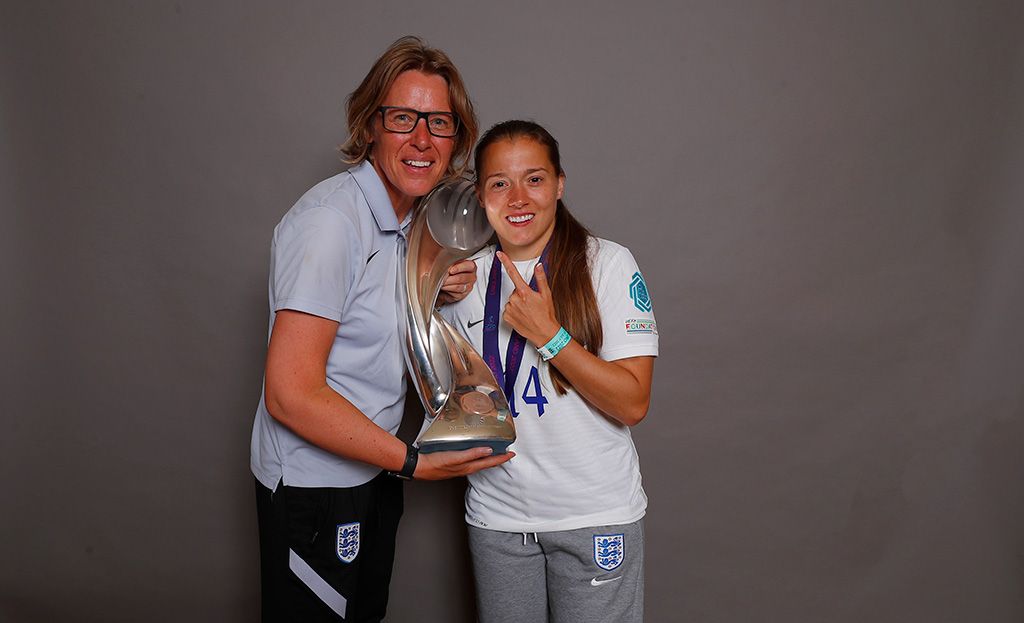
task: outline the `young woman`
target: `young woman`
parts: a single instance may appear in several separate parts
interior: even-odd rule
[[[491,128],[476,147],[477,189],[499,242],[476,256],[477,286],[464,300],[449,307],[448,315],[481,353],[505,391],[516,419],[516,460],[470,476],[465,506],[481,621],[641,621],[643,614],[643,521],[647,500],[641,485],[638,457],[628,429],[645,418],[649,403],[654,358],[659,350],[656,327],[647,287],[630,252],[618,244],[591,236],[561,202],[565,181],[556,140],[543,127],[528,121],[506,121]]]

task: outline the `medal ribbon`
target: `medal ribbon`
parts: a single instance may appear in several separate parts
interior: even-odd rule
[[[526,339],[513,329],[509,340],[503,368],[498,345],[498,327],[500,319],[500,308],[502,273],[502,265],[496,254],[502,249],[498,243],[489,275],[485,299],[483,338],[483,358],[493,373],[500,387],[504,389],[505,395],[511,406],[513,402],[513,388],[522,362]],[[547,270],[548,244],[542,253],[539,262]],[[529,284],[533,290],[537,290],[535,273]]]

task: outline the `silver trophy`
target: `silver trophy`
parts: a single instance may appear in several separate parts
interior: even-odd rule
[[[406,298],[406,362],[430,422],[416,440],[422,453],[490,446],[495,454],[504,453],[515,438],[515,429],[507,400],[489,367],[472,347],[435,309],[438,294],[449,269],[453,264],[472,255],[486,244],[493,232],[471,182],[460,180],[436,187],[423,201],[413,220],[405,253],[401,284]]]

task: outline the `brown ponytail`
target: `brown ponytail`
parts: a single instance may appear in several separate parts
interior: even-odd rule
[[[548,253],[548,277],[554,303],[556,318],[574,339],[596,356],[603,342],[602,323],[591,276],[589,249],[590,232],[572,216],[563,201],[558,199],[553,232]],[[558,143],[542,126],[530,121],[512,120],[497,124],[487,131],[476,146],[474,156],[478,170],[484,151],[497,140],[527,138],[535,141],[546,148],[550,160],[558,176],[565,175],[560,163]],[[553,366],[549,366],[549,372],[557,394],[564,394],[573,385]]]

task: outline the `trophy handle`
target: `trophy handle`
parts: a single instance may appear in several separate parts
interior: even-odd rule
[[[405,353],[407,364],[421,400],[428,412],[428,417],[435,417],[448,397],[451,380],[450,358],[446,351],[443,330],[439,324],[430,322],[433,309],[441,283],[431,286],[429,280],[430,275],[439,273],[436,261],[441,254],[441,247],[428,235],[424,236],[425,222],[423,218],[416,218],[407,239],[408,244],[403,253],[399,263],[400,287],[405,292],[405,297],[400,296],[400,307],[406,310]],[[426,271],[421,270],[422,265],[428,267]],[[447,271],[450,263],[442,269]]]

